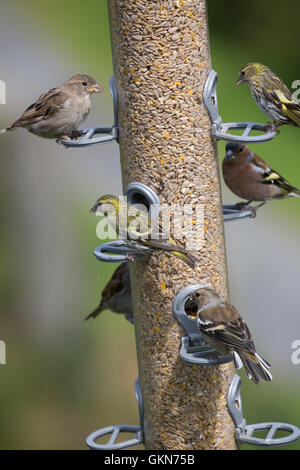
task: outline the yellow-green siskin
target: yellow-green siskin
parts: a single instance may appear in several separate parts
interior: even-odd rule
[[[241,69],[237,83],[238,85],[244,82],[248,83],[253,97],[259,108],[269,117],[274,121],[274,125],[268,126],[268,130],[274,130],[283,124],[286,124],[300,127],[300,107],[298,103],[293,97],[290,91],[280,78],[273,73],[268,67],[259,63],[249,63]]]
[[[190,268],[195,268],[196,260],[184,249],[177,245],[176,241],[165,233],[161,225],[152,220],[150,216],[142,210],[138,210],[133,206],[129,206],[124,200],[120,199],[113,195],[105,195],[98,199],[90,212],[99,212],[105,216],[110,224],[116,232],[122,239],[126,240],[126,244],[135,250],[140,251],[146,254],[150,254],[158,250],[169,252],[183,260]]]

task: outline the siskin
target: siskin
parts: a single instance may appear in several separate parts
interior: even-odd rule
[[[197,314],[197,324],[202,335],[205,341],[213,347],[222,355],[226,355],[233,353],[235,366],[239,368],[242,362],[248,377],[257,384],[262,380],[269,381],[273,380],[269,370],[271,366],[257,353],[249,330],[246,324],[235,308],[221,297],[214,289],[208,288],[202,288],[197,291],[191,296],[193,301],[197,304],[198,309]]]
[[[256,209],[264,205],[274,199],[283,199],[289,197],[300,197],[300,191],[291,185],[278,173],[268,166],[269,165],[257,155],[252,152],[247,146],[236,143],[228,143],[226,146],[226,155],[223,161],[222,168],[224,181],[230,190],[236,195],[248,201],[236,205],[242,207],[249,204],[253,201],[263,201],[257,206],[252,208],[255,214]]]
[[[128,262],[125,262],[117,267],[112,277],[104,288],[101,295],[102,297],[98,306],[85,319],[95,318],[105,310],[110,310],[115,313],[120,314],[124,314],[126,318],[129,322],[133,323],[133,314],[131,290]]]
[[[280,78],[275,75],[268,67],[259,63],[249,63],[241,69],[237,83],[237,85],[246,82],[249,84],[252,95],[259,108],[270,118],[274,121],[275,124],[267,125],[268,130],[274,130],[284,124],[295,126],[300,126],[300,107],[298,103],[293,97],[290,91]]]
[[[184,249],[177,245],[174,239],[165,234],[160,224],[153,221],[143,210],[139,210],[113,195],[106,195],[99,198],[93,207],[90,212],[94,213],[98,211],[103,214],[119,236],[126,241],[126,244],[130,247],[145,254],[150,254],[158,250],[169,252],[183,260],[189,267],[194,268],[196,260]]]

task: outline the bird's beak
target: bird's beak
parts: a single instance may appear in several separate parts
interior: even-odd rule
[[[235,155],[233,151],[232,150],[228,150],[226,153],[226,154],[225,158],[227,162],[234,160],[235,160]]]
[[[92,213],[96,213],[99,207],[99,205],[97,202],[90,210],[89,212]]]
[[[233,156],[234,155],[232,150],[228,150],[226,154],[226,157],[229,158]]]
[[[241,75],[240,75],[236,83],[236,86],[240,85],[241,83],[245,82],[245,78]]]
[[[89,93],[101,93],[103,92],[103,88],[98,84],[97,83],[92,85],[87,89]]]

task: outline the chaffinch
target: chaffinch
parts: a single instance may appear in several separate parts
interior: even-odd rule
[[[226,155],[223,161],[222,168],[224,180],[229,189],[236,195],[248,201],[236,205],[241,208],[249,204],[253,201],[262,201],[262,203],[252,208],[255,214],[256,209],[267,203],[273,199],[281,199],[294,196],[300,198],[300,191],[291,185],[278,173],[268,166],[268,164],[257,155],[252,152],[247,146],[237,143],[228,143],[226,146]]]
[[[231,304],[227,302],[213,289],[208,287],[199,289],[191,296],[190,301],[196,304],[197,308],[197,324],[202,335],[205,341],[213,347],[222,355],[226,355],[233,353],[235,365],[238,369],[242,363],[249,378],[257,384],[262,380],[268,381],[272,381],[272,376],[269,371],[271,365],[261,357],[257,352],[249,330],[246,324],[236,309]]]

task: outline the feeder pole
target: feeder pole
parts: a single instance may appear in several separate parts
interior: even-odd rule
[[[226,263],[219,176],[216,146],[211,137],[211,123],[203,102],[202,93],[211,65],[205,0],[108,0],[114,68],[119,100],[119,124],[122,173],[124,190],[130,182],[141,182],[151,187],[157,194],[161,202],[170,205],[203,204],[205,212],[203,245],[191,253],[199,260],[195,272],[172,255],[156,254],[129,264],[133,290],[134,316],[140,384],[145,408],[143,428],[146,448],[151,450],[236,449],[234,435],[235,427],[227,409],[227,393],[234,374],[233,363],[217,366],[191,366],[179,357],[180,341],[185,334],[172,313],[172,300],[180,290],[190,284],[210,285],[228,299]],[[177,237],[178,241],[184,243],[184,238]]]

